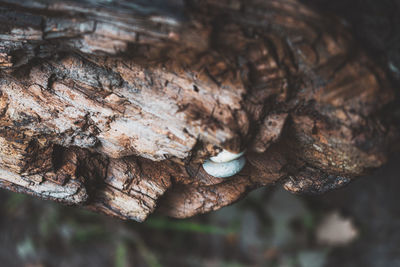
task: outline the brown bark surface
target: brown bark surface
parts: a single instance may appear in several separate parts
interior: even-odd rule
[[[389,147],[397,138],[397,132],[391,121],[391,104],[395,99],[395,91],[384,71],[354,41],[348,28],[337,18],[319,12],[294,0],[208,1],[100,1],[0,0],[0,187],[70,204],[82,206],[114,216],[142,221],[157,208],[169,215],[183,218],[217,209],[237,200],[250,190],[280,182],[289,191],[319,193],[339,187],[385,162]],[[210,177],[201,167],[201,162],[223,149],[236,152],[246,149],[247,165],[239,174],[227,179]]]

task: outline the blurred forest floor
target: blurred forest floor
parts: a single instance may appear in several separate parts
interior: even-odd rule
[[[171,219],[158,214],[153,215],[143,224],[111,218],[76,208],[66,207],[55,203],[42,201],[23,195],[0,191],[1,206],[0,233],[0,266],[25,266],[29,267],[66,266],[105,267],[154,266],[238,266],[316,267],[329,266],[400,266],[400,205],[400,154],[392,158],[388,165],[376,171],[373,175],[361,178],[342,189],[319,196],[297,196],[284,191],[278,186],[274,188],[266,188],[255,191],[243,200],[231,206],[212,213],[185,220]]]

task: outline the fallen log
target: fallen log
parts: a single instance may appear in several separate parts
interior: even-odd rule
[[[241,1],[220,1],[208,0],[130,1],[122,0],[100,1],[0,0],[0,187],[68,204],[80,206],[121,218],[142,221],[156,209],[170,216],[182,218],[218,209],[236,201],[255,188],[280,183],[288,190],[297,193],[322,193],[342,186],[371,169],[382,165],[399,134],[391,118],[395,91],[384,70],[355,42],[349,29],[338,18],[324,14],[295,0]],[[236,153],[246,151],[247,162],[243,170],[230,178],[218,178],[208,175],[201,163],[224,150]]]

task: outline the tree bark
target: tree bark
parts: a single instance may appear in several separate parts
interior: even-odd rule
[[[242,1],[237,0],[101,1],[0,0],[0,68],[0,186],[7,189],[86,208],[122,218],[142,221],[157,208],[168,215],[181,218],[211,211],[232,203],[254,188],[280,183],[288,190],[298,193],[321,193],[342,186],[370,169],[381,166],[398,138],[398,132],[392,119],[395,100],[395,91],[384,70],[355,42],[348,28],[338,18],[325,14],[294,0]],[[235,152],[246,150],[247,164],[239,174],[227,179],[218,179],[207,174],[201,166],[202,162],[223,149]]]

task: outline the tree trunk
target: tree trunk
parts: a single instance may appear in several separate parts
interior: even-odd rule
[[[1,69],[0,100],[0,187],[90,209],[123,218],[142,221],[157,208],[168,215],[181,218],[218,209],[237,200],[252,189],[280,182],[288,190],[300,193],[321,193],[341,186],[370,169],[381,166],[398,136],[393,120],[395,93],[385,71],[357,45],[348,29],[339,19],[319,12],[295,0],[228,0],[108,1],[0,0],[0,65]],[[247,164],[240,173],[227,179],[216,178],[206,174],[201,163],[223,149],[234,152],[246,151]]]

